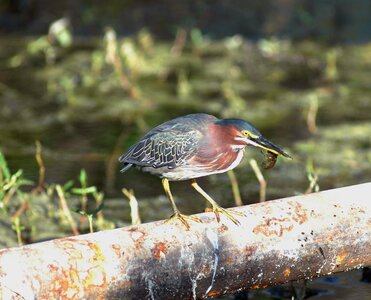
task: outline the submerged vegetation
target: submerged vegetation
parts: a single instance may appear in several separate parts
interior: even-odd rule
[[[21,169],[12,174],[2,153],[0,151],[0,205],[1,211],[0,219],[2,223],[2,239],[0,243],[0,247],[7,247],[45,240],[72,234],[76,235],[82,232],[91,232],[98,230],[110,229],[116,227],[113,223],[105,219],[102,212],[104,196],[102,192],[99,192],[95,186],[88,186],[86,172],[82,169],[79,178],[79,187],[74,187],[74,183],[72,180],[62,185],[58,184],[45,184],[39,181],[38,185],[24,178],[23,173]],[[32,188],[25,191],[21,190],[23,186],[28,186]],[[38,160],[42,159],[39,155]]]

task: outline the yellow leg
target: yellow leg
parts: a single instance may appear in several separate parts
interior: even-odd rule
[[[162,184],[166,194],[167,195],[170,202],[171,202],[174,213],[173,214],[166,222],[167,223],[172,221],[178,219],[185,225],[187,229],[191,228],[186,220],[187,219],[197,222],[201,223],[201,220],[195,217],[185,215],[181,214],[179,210],[176,205],[171,192],[169,183],[168,179],[164,178],[162,180]]]
[[[220,217],[219,213],[221,213],[225,215],[226,216],[237,225],[241,224],[240,223],[239,221],[232,216],[232,214],[243,216],[246,216],[243,214],[238,212],[227,210],[218,205],[202,188],[198,185],[195,179],[192,179],[192,180],[191,184],[193,188],[203,196],[212,206],[212,210],[215,214],[218,222],[220,221]]]

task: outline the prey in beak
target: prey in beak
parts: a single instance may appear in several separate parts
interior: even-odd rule
[[[292,157],[286,152],[281,148],[275,145],[263,136],[259,136],[257,137],[250,137],[249,139],[249,143],[254,146],[262,149],[264,151],[262,151],[264,155],[264,159],[261,165],[264,169],[268,169],[272,168],[275,164],[277,159],[277,156],[282,156],[288,159],[292,159]]]
[[[263,149],[278,156],[282,156],[289,159],[292,159],[292,157],[286,152],[281,148],[275,145],[263,136],[259,136],[256,138],[249,138],[251,144],[255,146]]]

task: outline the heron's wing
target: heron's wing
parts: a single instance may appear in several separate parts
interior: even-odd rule
[[[130,148],[127,153],[126,153],[120,157],[119,161],[127,165],[131,164],[139,166],[149,166],[155,168],[163,167],[174,168],[182,165],[190,158],[195,155],[199,143],[202,137],[201,131],[195,130],[180,130],[174,128],[169,131],[162,131],[156,130],[149,133],[141,140]]]

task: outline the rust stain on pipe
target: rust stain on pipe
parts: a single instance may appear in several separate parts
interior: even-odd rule
[[[218,224],[211,213],[200,214],[203,224],[195,223],[186,232],[181,224],[157,222],[67,238],[16,248],[0,250],[0,299],[10,299],[21,296],[27,299],[198,299],[220,295],[253,288],[260,288],[289,281],[321,276],[371,265],[371,204],[368,198],[371,193],[371,183],[361,185],[236,208],[248,217],[240,219],[241,225],[237,226],[224,217]]]
[[[290,268],[286,268],[283,272],[283,274],[285,277],[289,277],[291,272]]]
[[[293,216],[292,215],[293,220],[297,222],[298,224],[302,224],[308,220],[307,213],[306,211],[299,202],[293,201],[289,201],[288,204],[292,206],[294,211]]]
[[[47,265],[48,271],[48,275],[53,279],[50,286],[42,288],[38,296],[39,299],[49,299],[52,297],[66,299],[81,299],[84,294],[91,293],[95,294],[97,299],[104,299],[104,295],[108,285],[105,269],[102,266],[106,259],[99,245],[88,240],[83,240],[72,238],[61,239],[54,241],[58,248],[63,249],[67,260],[65,264],[61,265],[57,260]],[[42,283],[42,279],[39,278],[39,283]]]
[[[345,252],[341,253],[336,256],[336,265],[340,265],[346,258],[349,255]]]
[[[111,246],[116,255],[119,259],[123,256],[124,252],[122,252],[122,250],[120,246],[121,245],[116,244],[112,244],[112,246]]]
[[[280,237],[282,236],[284,231],[289,231],[294,227],[292,223],[289,218],[277,218],[273,217],[268,219],[263,223],[256,226],[253,230],[254,234],[258,234],[260,233],[268,237],[268,236],[272,235],[276,235]]]
[[[289,205],[287,215],[290,217],[279,218],[275,217],[269,218],[265,220],[254,228],[253,231],[256,235],[260,233],[266,236],[275,235],[281,237],[285,231],[289,231],[293,229],[295,225],[295,223],[302,224],[308,220],[307,213],[300,203],[293,201],[288,201]]]
[[[166,255],[168,251],[165,242],[157,242],[152,249],[153,256],[157,259],[159,259],[166,256]]]

